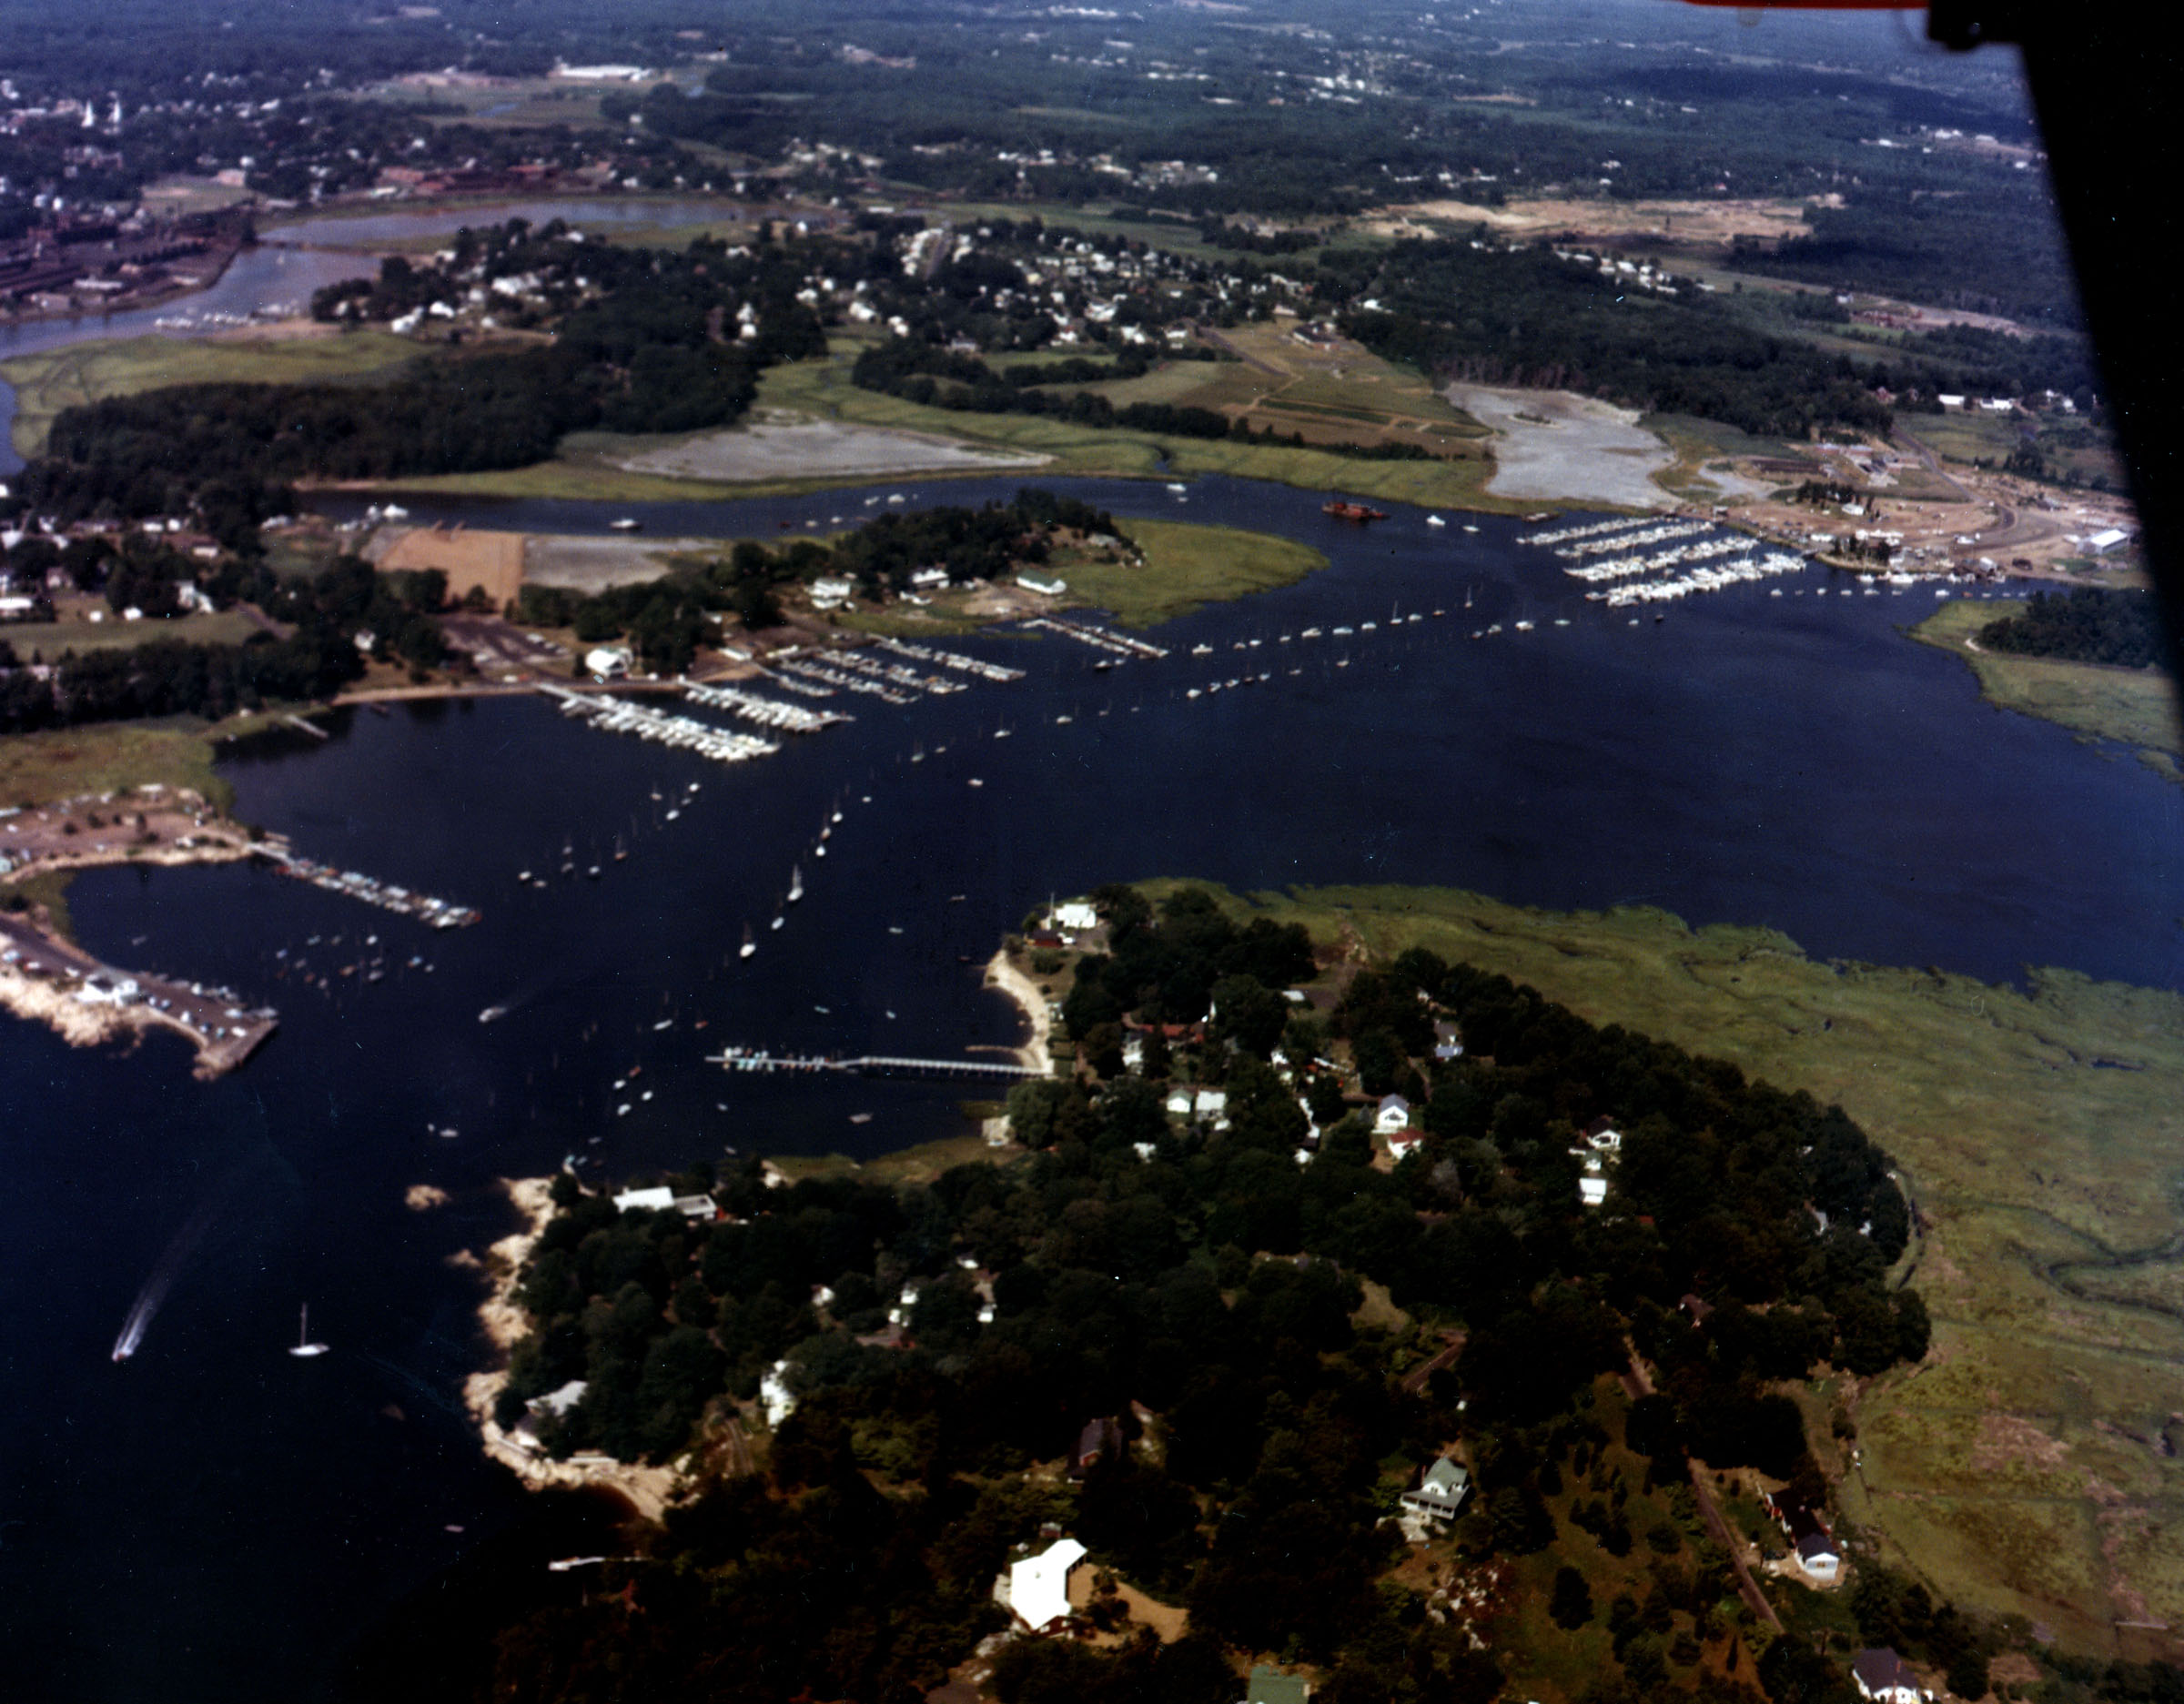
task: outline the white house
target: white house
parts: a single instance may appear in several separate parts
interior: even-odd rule
[[[1877,1704],[1922,1704],[1928,1695],[1920,1688],[1915,1675],[1891,1648],[1870,1648],[1861,1650],[1852,1663],[1852,1676],[1862,1697]]]
[[[612,679],[622,677],[628,673],[633,655],[628,649],[600,647],[588,651],[584,659],[584,668],[597,679]]]
[[[1030,574],[1018,574],[1016,583],[1026,590],[1043,596],[1059,596],[1067,590],[1067,582],[1057,577],[1040,578]]]
[[[914,589],[922,590],[945,587],[950,583],[949,570],[944,567],[931,566],[915,570],[910,577],[910,584]]]
[[[676,1210],[687,1218],[710,1222],[719,1216],[718,1205],[709,1195],[677,1196],[668,1185],[624,1190],[612,1197],[618,1212]]]
[[[1090,901],[1071,901],[1063,902],[1054,908],[1051,922],[1056,928],[1071,933],[1081,933],[1097,928],[1098,924],[1097,912]]]
[[[1581,1205],[1586,1207],[1598,1207],[1603,1204],[1608,1191],[1608,1183],[1604,1177],[1596,1175],[1584,1175],[1579,1181]]]
[[[1386,1139],[1386,1144],[1391,1159],[1399,1164],[1412,1152],[1422,1145],[1423,1137],[1420,1134],[1405,1130],[1389,1135]]]
[[[1795,1546],[1800,1567],[1817,1585],[1833,1586],[1839,1577],[1840,1553],[1831,1536],[1825,1531],[1815,1530],[1798,1537]]]
[[[1087,1548],[1074,1538],[1065,1538],[1057,1540],[1042,1552],[1016,1562],[996,1578],[993,1590],[994,1600],[1009,1609],[1022,1625],[1033,1633],[1045,1633],[1066,1622],[1071,1614],[1067,1589],[1071,1573],[1087,1559]]]
[[[1187,1117],[1190,1115],[1192,1109],[1192,1097],[1188,1090],[1178,1089],[1170,1093],[1165,1104],[1167,1112],[1173,1115]]]
[[[1435,1520],[1453,1519],[1461,1512],[1471,1488],[1469,1469],[1443,1456],[1427,1470],[1419,1487],[1402,1494],[1401,1505],[1418,1514]]]
[[[1225,1115],[1227,1101],[1226,1091],[1201,1088],[1197,1091],[1194,1098],[1193,1112],[1197,1117],[1218,1118]]]
[[[1407,1100],[1400,1094],[1391,1094],[1383,1097],[1379,1104],[1374,1126],[1376,1134],[1386,1135],[1402,1131],[1409,1125],[1411,1109]]]
[[[854,583],[849,580],[822,576],[812,582],[811,596],[814,609],[824,610],[839,607],[848,602],[854,595]]]
[[[2088,536],[2084,541],[2084,549],[2091,555],[2103,555],[2127,542],[2129,535],[2126,531],[2117,529],[2108,529]]]

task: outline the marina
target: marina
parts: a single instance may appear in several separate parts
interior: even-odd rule
[[[1023,629],[1050,631],[1121,658],[1158,660],[1169,654],[1165,648],[1105,629],[1052,617],[1029,618],[1019,624]]]
[[[756,737],[723,730],[693,719],[654,711],[606,693],[582,694],[541,682],[537,691],[559,703],[562,715],[585,721],[592,727],[606,732],[624,733],[723,763],[738,763],[777,753],[780,746]]]
[[[256,856],[285,874],[310,884],[420,922],[439,930],[466,927],[480,922],[481,914],[479,911],[373,878],[358,872],[341,870],[308,858],[282,844],[268,843],[256,848]]]
[[[707,1056],[703,1062],[736,1074],[812,1075],[825,1074],[932,1078],[966,1078],[1014,1081],[1040,1079],[1047,1074],[1025,1065],[985,1061],[879,1055],[862,1055],[845,1058],[819,1055],[775,1054],[763,1050],[728,1048],[719,1054]]]
[[[884,637],[875,641],[876,647],[915,660],[932,662],[996,683],[1012,683],[1026,679],[1026,671],[960,653],[933,649],[892,637]]]
[[[830,726],[854,720],[844,712],[811,710],[766,699],[732,687],[700,684],[684,678],[679,680],[687,701],[703,707],[726,710],[753,723],[778,731],[799,733],[817,732]]]

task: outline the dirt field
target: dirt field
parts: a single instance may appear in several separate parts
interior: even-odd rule
[[[1421,234],[1430,226],[1484,224],[1491,229],[1518,238],[1566,231],[1580,239],[1645,236],[1684,246],[1727,247],[1737,235],[1776,241],[1804,233],[1806,207],[1840,205],[1838,197],[1816,197],[1811,202],[1787,198],[1724,198],[1717,200],[1618,201],[1562,198],[1520,201],[1497,208],[1454,199],[1387,207],[1368,217],[1363,227],[1375,234],[1394,237]]]
[[[669,571],[670,556],[719,551],[718,541],[703,539],[532,536],[524,540],[522,577],[531,583],[592,594],[614,587],[660,579]]]
[[[1636,426],[1636,413],[1563,391],[1524,390],[1459,385],[1444,393],[1450,400],[1497,431],[1497,471],[1486,489],[1503,497],[1603,503],[1639,509],[1670,508],[1674,500],[1649,477],[1675,460],[1673,452],[1653,434]]]
[[[991,450],[933,435],[780,416],[632,457],[619,464],[631,471],[713,480],[745,480],[879,476],[922,471],[970,471],[1037,467],[1050,458]]]
[[[498,610],[519,593],[525,571],[524,539],[521,534],[441,528],[416,528],[390,536],[383,532],[373,542],[372,554],[379,569],[388,571],[439,569],[447,574],[450,599],[460,600],[473,588],[481,589]]]

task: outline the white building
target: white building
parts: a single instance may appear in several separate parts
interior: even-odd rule
[[[1411,1109],[1407,1100],[1400,1094],[1391,1094],[1381,1098],[1376,1115],[1375,1133],[1385,1135],[1403,1131],[1409,1126]]]
[[[632,659],[632,653],[625,648],[599,647],[587,651],[584,660],[584,667],[594,678],[603,680],[621,678],[628,674]]]
[[[822,577],[812,582],[811,593],[814,607],[821,610],[834,609],[847,603],[854,595],[855,587],[853,581],[840,578]]]
[[[1029,574],[1019,574],[1016,578],[1016,583],[1025,589],[1043,596],[1059,596],[1067,590],[1066,582],[1057,577],[1044,579]]]
[[[1089,901],[1072,901],[1062,902],[1054,909],[1051,920],[1053,927],[1070,933],[1081,933],[1097,928],[1099,919],[1096,909]]]
[[[1471,1490],[1468,1468],[1444,1457],[1436,1460],[1425,1474],[1419,1487],[1402,1494],[1400,1500],[1404,1507],[1433,1520],[1451,1520],[1460,1514]]]
[[[993,1595],[996,1601],[1012,1611],[1019,1623],[1033,1633],[1046,1633],[1067,1622],[1072,1611],[1067,1596],[1068,1578],[1088,1556],[1086,1548],[1076,1539],[1063,1537],[1041,1552],[1016,1562],[996,1579]]]

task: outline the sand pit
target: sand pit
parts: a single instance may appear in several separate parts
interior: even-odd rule
[[[389,571],[438,569],[447,575],[449,598],[459,600],[474,589],[482,590],[497,610],[518,594],[524,574],[523,539],[521,534],[442,527],[422,527],[398,533],[381,533],[369,551],[380,570]]]
[[[1673,453],[1653,434],[1636,426],[1637,413],[1567,392],[1455,385],[1442,394],[1496,432],[1497,471],[1485,489],[1493,495],[1523,499],[1599,503],[1641,509],[1672,508],[1675,500],[1649,477],[1673,463]]]
[[[880,476],[923,471],[985,471],[1038,467],[1051,458],[989,450],[935,435],[778,415],[647,452],[620,463],[625,469],[660,475],[726,481]]]

